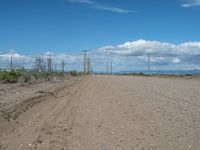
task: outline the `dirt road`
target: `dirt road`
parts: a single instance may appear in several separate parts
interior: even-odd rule
[[[17,105],[16,109],[11,108],[1,113],[5,116],[1,123],[7,121],[7,125],[12,124],[0,137],[0,149],[11,150],[30,150],[28,149],[51,150],[141,150],[198,150],[200,146],[200,80],[173,79],[153,77],[110,76],[90,76],[70,83],[64,83],[53,90],[52,94],[47,93],[37,99],[41,100],[39,102],[36,98],[37,103],[33,105],[30,101],[26,101]],[[23,111],[16,114],[12,112],[19,112],[18,107],[22,105]],[[10,115],[9,119],[5,117],[8,113]]]

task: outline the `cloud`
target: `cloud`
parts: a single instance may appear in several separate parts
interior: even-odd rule
[[[157,41],[149,41],[141,39],[140,40],[129,42],[127,42],[123,44],[115,46],[110,45],[108,46],[102,47],[96,50],[97,53],[102,54],[112,55],[137,56],[147,55],[149,52],[151,55],[158,56],[162,56],[169,57],[173,56],[190,55],[199,55],[200,53],[200,42],[189,42],[183,43],[176,45],[177,44],[168,43]]]
[[[94,2],[90,0],[68,0],[68,2],[79,3],[90,4],[94,4]]]
[[[185,8],[189,7],[200,6],[200,0],[188,0],[184,2],[181,6],[181,7],[185,7]]]
[[[108,11],[112,12],[121,13],[130,13],[135,12],[137,11],[132,11],[119,8],[115,7],[110,7],[102,5],[97,5],[93,7],[95,8]]]
[[[116,7],[109,6],[98,4],[91,0],[68,0],[68,2],[75,3],[79,3],[86,4],[90,5],[91,8],[95,8],[96,9],[108,11],[118,13],[136,13],[139,11],[133,11],[120,8]]]
[[[54,53],[50,51],[46,51],[48,52],[45,52],[44,56],[46,57],[50,57],[54,56]]]
[[[57,70],[61,70],[61,64],[64,59],[65,64],[65,68],[68,70],[77,70],[81,71],[82,70],[83,58],[82,53],[60,53],[56,54],[50,51],[48,51],[43,54],[37,55],[27,55],[27,56],[20,54],[16,52],[12,53],[13,65],[14,67],[19,68],[23,67],[27,69],[31,69],[34,67],[35,63],[36,57],[39,57],[43,59],[43,63],[47,66],[47,60],[50,56],[52,59],[52,67],[54,68],[56,63]],[[4,54],[0,54],[0,68],[10,68],[10,64],[11,56],[10,52]]]
[[[175,70],[200,69],[200,42],[186,42],[178,44],[156,41],[150,41],[141,39],[135,41],[127,42],[117,45],[110,45],[99,48],[93,51],[89,52],[87,56],[91,59],[91,67],[94,71],[101,72],[106,72],[107,63],[113,62],[113,69],[116,73],[117,71],[138,70],[146,70],[148,62],[148,53],[150,53],[150,59],[151,69],[158,70]],[[15,52],[13,55],[13,64],[16,66],[22,66],[31,69],[35,64],[35,58],[39,56],[43,58],[45,64],[47,64],[47,59],[50,55],[52,59],[52,66],[54,67],[56,63],[56,65],[58,70],[61,69],[61,63],[63,59],[65,63],[66,70],[74,70],[83,71],[83,53],[57,53],[48,51],[43,54],[37,55],[22,55]],[[5,54],[0,54],[0,67],[9,67],[10,63],[10,54],[9,53]]]
[[[21,68],[22,67],[29,68],[29,69],[31,68],[33,63],[35,59],[29,56],[21,55],[13,51],[12,50],[12,54],[11,51],[7,52],[9,53],[4,54],[0,54],[0,68],[10,68],[11,53],[12,55],[13,67]]]
[[[29,57],[24,55],[21,55],[17,53],[13,53],[12,56],[13,60],[22,61],[27,61],[25,62],[31,61],[33,60]],[[8,54],[0,54],[0,56],[1,60],[6,61],[6,60],[9,61],[11,57],[10,53],[6,53]]]
[[[176,64],[181,62],[182,61],[178,58],[173,58],[172,63]]]
[[[144,66],[146,66],[148,60],[147,57],[148,53],[150,53],[151,64],[158,69],[163,69],[167,68],[170,69],[174,69],[180,67],[179,69],[189,69],[189,68],[184,67],[184,65],[188,65],[187,66],[191,65],[192,67],[190,69],[194,69],[193,67],[199,68],[200,60],[200,42],[187,42],[179,44],[168,43],[164,42],[156,41],[149,41],[141,39],[140,40],[129,42],[125,42],[124,44],[116,45],[117,46],[110,45],[99,48],[93,52],[97,55],[103,55],[107,57],[105,58],[115,58],[115,62],[116,61],[123,66],[128,66],[133,63],[133,66],[140,66],[138,67],[134,67],[134,69],[144,68]]]

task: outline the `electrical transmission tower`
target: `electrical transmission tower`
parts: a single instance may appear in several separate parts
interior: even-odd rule
[[[52,67],[51,64],[52,66],[52,61],[51,57],[49,58],[47,58],[47,71],[50,72],[52,71]]]
[[[36,72],[43,72],[45,70],[45,66],[43,62],[43,58],[39,57],[36,57],[34,69]]]

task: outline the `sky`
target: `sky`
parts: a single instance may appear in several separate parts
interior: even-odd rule
[[[200,0],[108,0],[0,0],[0,65],[5,65],[9,60],[9,51],[14,51],[15,55],[16,63],[20,64],[24,63],[30,66],[27,62],[33,63],[35,55],[42,55],[45,57],[50,54],[55,57],[55,63],[59,63],[60,59],[65,59],[68,64],[68,68],[73,69],[73,68],[81,70],[82,66],[82,52],[84,49],[88,50],[90,55],[92,64],[95,70],[99,71],[103,71],[107,62],[113,61],[114,67],[118,70],[141,70],[146,68],[147,59],[146,57],[147,53],[151,53],[151,59],[152,69],[200,69],[200,14]]]

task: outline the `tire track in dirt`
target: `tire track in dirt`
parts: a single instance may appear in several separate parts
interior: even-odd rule
[[[2,139],[0,143],[2,149],[21,149],[58,149],[58,145],[60,149],[64,147],[65,149],[67,146],[68,140],[65,139],[72,134],[71,130],[74,125],[74,121],[76,114],[76,106],[73,106],[72,102],[76,96],[78,98],[77,92],[81,86],[79,85],[86,79],[81,79],[62,86],[58,87],[52,92],[56,97],[51,94],[47,93],[41,94],[47,100],[41,101],[39,105],[34,105],[34,108],[27,109],[25,114],[21,114],[15,118],[20,124],[15,128],[14,133],[7,133],[0,139]],[[27,120],[26,115],[32,115]]]
[[[74,81],[70,84],[64,84],[63,86],[57,87],[51,92],[52,91],[39,91],[35,92],[41,94],[24,100],[20,103],[12,107],[0,112],[0,116],[1,116],[7,120],[8,121],[12,120],[10,119],[16,120],[20,114],[27,111],[30,108],[48,99],[53,97],[55,98],[59,98],[63,97],[69,93],[65,93],[59,96],[59,94],[63,92],[66,88],[69,88],[75,84],[75,81]]]

